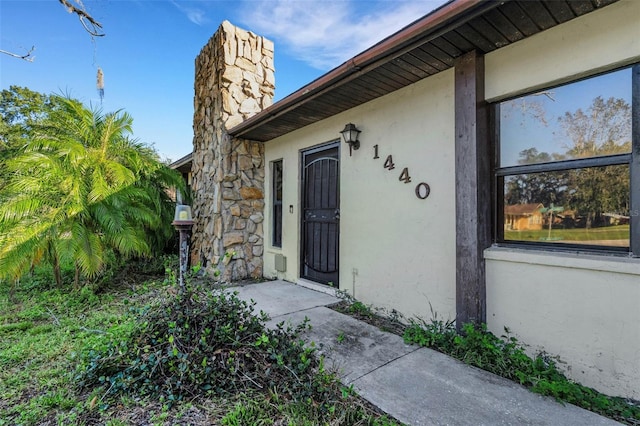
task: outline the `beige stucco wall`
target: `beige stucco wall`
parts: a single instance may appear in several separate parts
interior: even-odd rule
[[[350,158],[346,144],[341,144],[341,204],[340,287],[365,302],[428,318],[431,306],[444,319],[455,317],[455,225],[453,72],[450,70],[364,105],[265,143],[266,182],[270,182],[270,161],[284,159],[283,214],[283,249],[271,247],[271,192],[266,190],[264,274],[268,277],[278,277],[295,282],[299,279],[300,203],[299,150],[336,140],[345,124],[353,121],[361,130],[361,149]],[[640,399],[640,261],[630,259],[492,248],[487,251],[487,321],[490,329],[500,336],[506,326],[534,351],[541,350],[560,356],[571,377],[601,391]],[[497,100],[611,69],[640,60],[640,1],[624,0],[604,9],[489,54],[486,58],[486,95],[489,100]],[[420,201],[414,194],[415,185],[423,180],[431,186],[431,197]],[[287,272],[277,273],[273,266],[276,253],[287,256]],[[413,181],[407,185],[397,180],[402,167],[408,167]],[[387,154],[392,154],[397,168],[390,172],[381,167]],[[373,146],[379,144],[380,159],[373,160]]]
[[[527,343],[533,353],[541,350],[560,357],[564,364],[560,365],[577,381],[609,394],[640,398],[640,296],[640,260],[539,252],[534,254],[529,250],[494,249],[487,250],[487,307],[489,328],[497,334],[503,334],[505,325],[523,342]]]
[[[487,321],[490,329],[500,335],[506,325],[522,341],[532,346],[532,351],[541,350],[561,357],[570,377],[604,392],[640,399],[640,261],[636,259],[537,252],[530,251],[494,249],[487,250]],[[640,60],[640,1],[623,0],[601,10],[497,51],[486,56],[486,97],[495,100],[614,68]]]
[[[299,251],[300,207],[299,160],[300,150],[337,139],[346,122],[354,122],[362,132],[360,136],[361,148],[350,157],[348,146],[341,142],[340,175],[341,184],[340,241],[340,288],[354,294],[361,301],[396,310],[408,315],[431,316],[429,302],[439,316],[445,319],[455,317],[455,267],[454,136],[453,71],[449,70],[414,85],[341,114],[265,143],[266,165],[277,159],[283,159],[284,171],[283,203],[283,246],[281,250],[270,246],[271,238],[271,193],[267,191],[265,214],[265,241],[264,274],[275,278],[274,255],[282,252],[287,258],[287,271],[278,277],[297,282],[299,275]],[[421,182],[429,183],[432,194],[424,201],[415,196],[415,186]],[[405,184],[397,179],[404,167],[408,167],[412,182]],[[396,168],[390,171],[382,167],[387,155],[392,155]],[[373,159],[376,143],[380,158]],[[289,213],[289,205],[294,205],[293,213]],[[267,183],[272,179],[267,169]]]

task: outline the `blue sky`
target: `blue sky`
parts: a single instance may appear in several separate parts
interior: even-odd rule
[[[0,54],[0,90],[16,84],[39,92],[68,94],[88,104],[100,106],[96,85],[97,67],[103,69],[105,95],[101,106],[105,112],[124,109],[134,117],[134,137],[155,147],[161,157],[175,160],[192,151],[192,132],[194,59],[224,19],[275,42],[276,102],[365,49],[443,4],[446,0],[345,0],[327,1],[305,0],[203,0],[195,1],[167,0],[81,0],[87,11],[102,24],[106,36],[92,39],[75,16],[68,13],[57,0],[0,0],[0,49],[23,54],[35,45],[35,61],[28,62]]]

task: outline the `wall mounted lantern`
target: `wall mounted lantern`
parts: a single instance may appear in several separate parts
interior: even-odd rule
[[[349,123],[345,125],[345,127],[340,133],[342,134],[344,141],[349,145],[350,153],[350,157],[352,154],[352,150],[356,150],[360,147],[360,143],[358,139],[358,135],[362,132],[352,123]]]
[[[177,204],[175,211],[174,220],[172,224],[179,232],[179,289],[182,295],[185,293],[185,288],[184,277],[186,273],[188,260],[189,242],[189,233],[191,230],[194,223],[190,206],[187,205]]]

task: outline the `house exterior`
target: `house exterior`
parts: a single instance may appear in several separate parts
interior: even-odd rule
[[[190,186],[192,182],[191,168],[192,166],[192,153],[190,153],[172,163],[171,163],[170,167],[180,172],[187,185]]]
[[[542,230],[543,219],[541,209],[543,209],[544,205],[540,203],[529,203],[527,204],[504,205],[504,222],[505,230],[514,230],[518,231],[523,230]]]
[[[340,288],[363,302],[428,319],[432,314],[462,322],[484,322],[499,336],[506,327],[535,353],[540,350],[561,357],[569,377],[606,393],[640,400],[640,101],[640,2],[632,0],[542,1],[489,1],[453,0],[273,105],[273,43],[225,22],[196,60],[194,147],[191,169],[195,219],[192,260],[211,270],[217,267],[228,280],[254,276],[282,279],[327,291]],[[534,181],[554,198],[571,196],[578,209],[601,209],[629,217],[629,224],[612,229],[585,228],[584,232],[603,232],[602,237],[588,244],[511,241],[505,237],[503,225],[509,215],[508,192],[530,190]],[[578,111],[607,107],[609,98],[620,99],[616,111],[623,124],[616,129],[615,154],[584,153],[576,135],[587,134]],[[534,121],[549,123],[560,121],[569,136],[560,144],[533,125]],[[531,140],[538,151],[561,153],[530,164],[517,163],[517,153],[529,148]],[[360,130],[358,150],[341,141],[340,133],[351,122]],[[543,103],[553,97],[553,107]]]

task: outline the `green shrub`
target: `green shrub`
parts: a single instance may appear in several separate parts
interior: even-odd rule
[[[243,305],[230,293],[218,298],[219,306],[212,308],[211,297],[220,295],[200,288],[194,290],[191,301],[178,303],[171,294],[175,288],[159,279],[152,282],[148,276],[164,270],[167,259],[130,261],[99,289],[94,283],[76,290],[70,282],[57,287],[49,271],[42,266],[25,276],[10,298],[10,283],[0,283],[0,426],[52,424],[64,425],[89,424],[121,425],[130,424],[190,424],[194,418],[208,417],[213,425],[241,418],[247,424],[317,425],[322,424],[358,425],[393,425],[397,424],[340,385],[335,376],[325,372],[313,349],[302,346],[295,330],[273,334],[261,327],[253,327],[253,318],[240,327],[245,310],[251,310],[251,304]],[[223,335],[237,336],[235,346],[236,360],[256,359],[255,371],[237,369],[238,390],[253,386],[242,372],[264,387],[236,394],[222,389],[223,397],[216,397],[214,389],[200,392],[194,400],[173,404],[169,400],[171,389],[161,383],[169,373],[169,329],[177,330],[180,321],[178,313],[185,306],[191,306],[194,321],[215,322]],[[202,347],[202,351],[220,350],[206,367],[219,367],[215,360],[229,355],[231,342],[219,345],[212,343]],[[174,342],[182,347],[197,341],[197,327],[189,327],[192,333],[186,331],[174,332]],[[151,394],[151,386],[159,386],[155,393],[159,398],[138,396],[139,389]],[[268,387],[259,380],[270,367]],[[148,358],[156,352],[163,357],[153,364]],[[152,348],[150,333],[156,333],[157,348]],[[224,305],[234,305],[239,312],[226,312]],[[157,325],[163,322],[176,321],[176,327]],[[146,367],[156,369],[152,375],[143,370],[146,356]],[[77,370],[69,375],[69,365],[77,365]],[[158,310],[173,307],[171,314]],[[78,388],[78,381],[91,389]],[[237,409],[237,405],[246,406],[247,410]],[[188,370],[198,372],[197,365]],[[161,375],[154,382],[153,374]],[[279,357],[283,365],[278,370]]]
[[[297,335],[306,328],[306,322],[295,328],[285,328],[282,323],[274,330],[265,328],[266,314],[253,315],[253,305],[241,300],[233,293],[190,286],[184,295],[177,295],[149,309],[133,312],[140,317],[131,335],[109,343],[104,347],[88,352],[81,363],[79,379],[83,386],[102,385],[107,394],[126,393],[156,396],[169,403],[202,394],[230,394],[258,389],[277,388],[294,399],[319,398],[332,379],[325,375],[315,373],[321,366],[314,355],[316,349],[306,346]]]
[[[514,337],[509,335],[509,330],[505,328],[505,335],[498,337],[488,331],[485,325],[463,324],[461,335],[457,333],[453,322],[445,322],[435,319],[429,322],[415,319],[405,331],[404,338],[407,343],[413,343],[432,348],[456,358],[466,363],[515,381],[542,395],[551,396],[560,401],[567,402],[629,424],[640,424],[640,406],[619,397],[611,397],[569,380],[558,368],[554,359],[542,353],[532,358],[526,354],[524,347]]]

